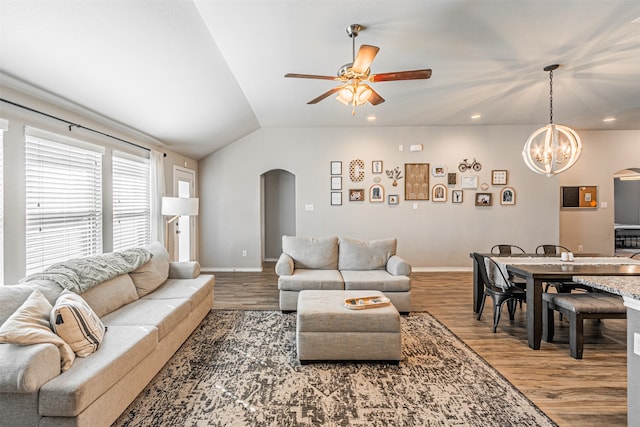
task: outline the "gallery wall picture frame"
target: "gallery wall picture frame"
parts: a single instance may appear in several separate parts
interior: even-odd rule
[[[432,201],[435,202],[446,202],[447,198],[447,192],[448,192],[444,184],[437,184],[432,187]]]
[[[448,185],[456,185],[457,183],[457,174],[454,172],[447,174],[447,181]]]
[[[500,195],[500,204],[503,205],[515,205],[516,203],[516,194],[515,190],[511,187],[505,187],[501,190]]]
[[[399,195],[395,194],[388,196],[388,204],[391,205],[398,205],[399,203]]]
[[[439,164],[433,166],[431,171],[433,176],[436,177],[442,177],[446,175],[447,171],[446,166],[441,164]]]
[[[372,162],[372,174],[382,174],[383,172],[383,161],[381,160],[375,160],[373,161]]]
[[[341,206],[342,204],[342,192],[331,192],[331,206]]]
[[[331,190],[342,190],[342,177],[340,176],[331,176],[330,181],[331,183],[330,188],[331,186]]]
[[[361,189],[349,189],[349,201],[359,202],[365,200],[365,196],[364,189],[359,188]]]
[[[475,198],[475,206],[492,206],[492,193],[476,193]]]
[[[405,200],[429,200],[429,172],[430,174],[429,163],[405,163]]]
[[[331,175],[341,175],[342,173],[342,161],[331,161],[330,164],[330,171]]]
[[[477,189],[478,187],[478,176],[463,176],[462,179],[462,188],[465,189]]]
[[[506,170],[492,170],[492,182],[491,180],[492,185],[506,185],[508,182],[508,171]]]
[[[463,190],[452,190],[452,203],[463,203]]]
[[[383,202],[384,200],[384,188],[382,185],[378,184],[374,184],[370,187],[369,192],[369,201],[372,202]]]

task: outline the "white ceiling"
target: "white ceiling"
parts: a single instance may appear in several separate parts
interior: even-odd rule
[[[522,124],[536,126],[549,122],[549,77],[542,67],[556,62],[562,66],[554,72],[554,122],[567,124],[577,129],[640,129],[640,0],[520,0],[324,1],[305,0],[271,1],[162,0],[76,1],[0,0],[0,82],[10,88],[15,78],[158,139],[175,151],[198,159],[262,127],[480,125]],[[374,83],[374,87],[387,101],[381,105],[359,107],[356,114],[330,97],[313,106],[305,103],[336,85],[330,80],[284,79],[285,72],[334,75],[340,66],[351,61],[351,39],[346,35],[345,26],[355,23],[365,26],[355,43],[376,45],[382,49],[372,64],[372,73],[432,68],[432,79]],[[471,114],[482,114],[481,119],[471,120]],[[616,117],[615,122],[602,122],[606,117]],[[374,123],[367,120],[369,115],[376,115]]]

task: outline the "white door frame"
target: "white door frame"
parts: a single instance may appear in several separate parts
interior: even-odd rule
[[[189,169],[181,166],[173,165],[173,193],[174,197],[179,197],[179,181],[185,181],[189,182],[189,197],[197,197],[196,178],[196,174],[195,170]],[[190,243],[190,260],[194,260],[197,259],[197,224],[196,217],[192,216],[189,219]],[[178,244],[178,239],[173,239],[172,252],[172,259],[177,254]]]

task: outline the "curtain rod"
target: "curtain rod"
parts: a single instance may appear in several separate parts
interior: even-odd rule
[[[1,101],[20,108],[60,121],[67,124],[70,132],[73,127],[86,130],[130,145],[139,148],[149,151],[151,151],[151,149],[129,141],[111,135],[76,123],[67,120],[20,104],[14,102],[0,97],[0,101]],[[163,153],[163,156],[166,157],[166,153]]]

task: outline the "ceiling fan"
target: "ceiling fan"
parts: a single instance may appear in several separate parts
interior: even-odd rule
[[[329,80],[338,81],[342,83],[308,102],[307,104],[315,104],[333,94],[338,93],[336,99],[345,104],[354,106],[351,114],[355,115],[355,106],[363,105],[368,102],[373,105],[377,105],[385,101],[380,95],[367,84],[362,82],[378,82],[402,80],[410,80],[427,79],[431,77],[431,69],[391,72],[376,74],[370,74],[370,65],[379,51],[379,47],[368,45],[361,45],[356,56],[355,51],[355,39],[364,27],[358,24],[352,24],[345,29],[352,41],[352,62],[344,65],[338,69],[337,76],[312,75],[308,74],[286,73],[285,77]]]

